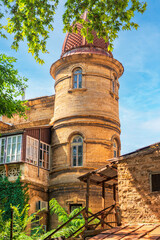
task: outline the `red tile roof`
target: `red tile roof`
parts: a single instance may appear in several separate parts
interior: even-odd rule
[[[95,52],[100,54],[104,54],[112,57],[112,53],[110,53],[107,51],[108,45],[103,38],[98,38],[96,32],[94,31],[93,30],[92,34],[94,37],[93,43],[88,43],[86,39],[87,38],[82,37],[81,34],[82,25],[79,23],[76,24],[77,28],[77,33],[71,32],[73,33],[67,33],[63,44],[61,57],[65,57],[64,56],[73,54],[77,53],[77,49],[78,47],[78,52],[82,53],[83,51],[84,53],[84,48],[88,47],[87,48],[87,52]],[[84,20],[87,21],[87,12],[85,12],[82,17],[83,17]],[[93,48],[97,48],[97,51],[93,50]],[[85,51],[86,53],[86,48]],[[74,51],[75,49],[76,51]]]
[[[127,240],[134,240],[138,239],[142,240],[149,239],[160,239],[160,223],[158,224],[145,224],[129,225],[117,227],[105,231],[100,234],[99,234],[96,236],[89,239],[91,240],[120,240],[118,239]]]

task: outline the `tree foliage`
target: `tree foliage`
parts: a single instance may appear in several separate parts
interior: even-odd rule
[[[80,23],[84,26],[81,31],[82,35],[86,37],[89,42],[93,42],[93,38],[92,31],[95,30],[98,37],[102,37],[105,41],[110,43],[109,50],[113,50],[113,42],[118,36],[119,30],[131,30],[132,28],[137,29],[139,25],[133,21],[134,16],[136,12],[140,13],[144,13],[146,9],[147,3],[140,0],[85,0],[81,1],[77,0],[68,0],[65,5],[66,6],[66,10],[63,16],[64,28],[65,31],[72,31],[72,26],[75,26],[76,21]],[[85,21],[80,17],[86,9],[87,11],[87,17],[89,21]]]
[[[31,230],[28,226],[32,223],[36,222],[36,218],[37,213],[35,213],[29,216],[29,206],[27,203],[23,208],[23,209],[20,208],[20,204],[19,206],[13,206],[11,205],[12,210],[13,208],[13,240],[34,240],[39,239],[39,236],[42,232],[42,226],[38,226],[34,229],[35,231],[33,235],[32,236],[28,236],[30,235],[30,230]],[[8,220],[4,220],[4,217],[5,211],[0,210],[0,239],[10,240],[10,233],[11,219],[9,218]]]
[[[69,215],[64,208],[59,204],[55,198],[54,198],[49,201],[50,212],[52,214],[56,214],[58,219],[58,223],[60,224],[58,227],[65,223],[73,217],[83,209],[82,207],[77,208],[73,210]],[[54,237],[60,237],[65,236],[66,238],[68,237],[75,232],[85,224],[85,220],[82,214],[80,214],[72,220],[56,233],[51,236]],[[42,236],[41,239],[42,240],[46,237],[50,235],[56,229],[53,229]],[[99,222],[99,220],[97,219],[95,219],[90,223],[95,224]],[[83,232],[83,227],[81,230],[76,233],[76,235],[81,234],[82,230]],[[91,210],[90,211],[91,213]],[[90,219],[91,221],[91,218]]]
[[[25,206],[28,202],[28,198],[29,199],[27,191],[28,191],[28,186],[20,181],[20,175],[15,182],[10,182],[7,177],[4,178],[0,177],[0,208],[3,213],[1,212],[4,221],[5,221],[9,220],[11,216],[11,205],[14,206],[19,206],[19,211],[21,212]]]
[[[58,227],[65,223],[71,218],[75,215],[82,210],[82,207],[74,209],[69,215],[64,208],[59,204],[55,198],[54,198],[49,201],[50,212],[52,214],[56,214],[58,219],[58,223],[60,224]],[[82,226],[84,225],[85,221],[82,215],[79,216],[81,217],[77,217],[70,222],[61,229],[56,233],[51,236],[55,238],[57,237],[61,237],[63,236],[68,237],[78,229]],[[54,232],[55,229],[53,229],[42,236],[41,239],[42,240],[53,232]]]
[[[80,33],[87,38],[88,42],[93,42],[92,29],[97,32],[98,37],[103,37],[107,43],[108,39],[110,43],[110,51],[112,48],[114,39],[118,37],[118,32],[121,30],[129,30],[138,28],[138,24],[133,21],[134,16],[136,12],[143,13],[146,9],[146,2],[140,0],[64,0],[65,10],[63,16],[64,32],[69,31],[70,33],[73,29],[76,31],[75,23],[78,22],[84,25]],[[8,14],[7,23],[5,24],[0,23],[0,36],[6,38],[6,31],[14,36],[14,40],[11,47],[16,50],[18,49],[20,41],[27,40],[28,49],[39,63],[43,63],[43,61],[38,54],[47,52],[46,45],[47,40],[49,37],[49,31],[53,31],[53,24],[55,12],[60,0],[1,0],[1,4],[3,5],[4,12],[0,11],[0,18],[2,19],[6,17],[6,11]],[[88,21],[86,22],[80,17],[86,9],[88,12]]]
[[[0,116],[5,115],[10,118],[16,113],[17,115],[17,113],[21,116],[25,114],[25,111],[27,108],[24,102],[16,98],[23,95],[23,89],[26,88],[26,83],[27,79],[23,78],[18,75],[18,71],[14,68],[14,64],[17,60],[13,57],[9,57],[4,54],[0,54]]]

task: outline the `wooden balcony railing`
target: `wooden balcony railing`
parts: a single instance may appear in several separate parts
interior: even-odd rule
[[[88,212],[86,215],[86,208],[84,208],[78,213],[66,222],[56,229],[48,236],[43,240],[47,240],[56,239],[51,237],[60,230],[70,222],[81,214],[85,217],[85,224],[78,229],[76,231],[66,238],[62,238],[64,239],[68,239],[72,237],[76,238],[77,236],[81,235],[85,235],[85,232],[89,230],[93,230],[93,231],[97,229],[102,230],[105,228],[108,229],[112,228],[118,225],[120,225],[120,217],[119,213],[118,208],[115,203],[112,205],[94,214],[89,211]],[[82,231],[80,235],[79,232],[79,231]],[[96,219],[96,223],[95,221]]]

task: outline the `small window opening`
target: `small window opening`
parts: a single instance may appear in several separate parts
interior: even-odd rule
[[[76,209],[82,207],[82,204],[70,204],[70,212],[71,212]]]
[[[76,69],[75,69],[73,73],[73,88],[82,88],[82,69],[80,68]]]
[[[153,192],[158,191],[160,191],[160,173],[155,173],[157,174],[151,174],[151,189],[152,187],[151,191]]]

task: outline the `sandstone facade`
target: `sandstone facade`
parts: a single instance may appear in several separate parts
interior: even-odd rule
[[[120,153],[121,146],[120,139],[119,100],[119,79],[123,73],[123,67],[121,63],[114,59],[112,54],[107,50],[108,42],[107,45],[103,39],[98,39],[95,32],[93,44],[87,44],[86,40],[79,34],[68,34],[64,42],[61,58],[52,65],[50,71],[52,76],[55,80],[55,95],[32,99],[27,102],[30,109],[26,112],[27,119],[21,118],[15,114],[14,119],[8,119],[3,116],[0,125],[2,136],[0,143],[2,147],[7,146],[5,151],[10,151],[3,159],[1,163],[3,170],[8,169],[6,174],[15,165],[22,170],[22,180],[31,183],[30,190],[31,213],[35,211],[36,202],[41,201],[48,202],[51,198],[55,197],[62,206],[69,212],[71,208],[78,205],[85,206],[85,199],[86,185],[76,178],[89,171],[94,170],[107,163],[107,159],[117,157]],[[101,195],[101,190],[94,187],[91,191],[90,209],[94,212],[98,211],[102,208]],[[21,140],[21,148],[21,159],[17,160],[10,147],[16,141],[17,150],[20,143],[18,143],[18,135]],[[55,226],[56,220],[54,215],[48,220],[46,211],[44,214],[43,212],[45,225]],[[111,205],[113,200],[110,191],[107,192],[106,206]],[[79,32],[82,26],[78,25]]]
[[[84,205],[85,203],[85,192],[86,186],[80,182],[77,178],[81,175],[87,172],[98,168],[107,163],[107,159],[114,157],[113,145],[114,139],[117,143],[117,152],[120,153],[120,127],[118,97],[119,83],[118,79],[121,75],[123,71],[122,65],[116,60],[110,57],[106,56],[88,53],[81,54],[74,54],[63,58],[54,63],[51,67],[51,74],[55,80],[55,98],[54,115],[52,119],[53,128],[52,129],[52,163],[50,175],[49,192],[49,198],[55,197],[60,202],[62,206],[69,210],[69,205],[78,203]],[[72,159],[72,139],[79,134],[83,139],[83,166],[73,166]],[[101,192],[97,189],[92,189],[90,204],[93,212],[99,211],[102,207],[101,196]],[[82,71],[82,88],[73,88],[73,74],[74,70],[80,68]],[[113,76],[116,76],[115,87],[114,92],[112,86]],[[111,204],[112,199],[108,194],[108,200],[107,205]],[[70,199],[76,199],[76,203],[72,200]],[[96,199],[92,196],[96,196]]]
[[[25,119],[16,115],[11,119],[9,119],[4,116],[2,117],[0,133],[1,133],[1,139],[6,139],[9,137],[13,138],[15,136],[22,136],[21,145],[21,157],[20,161],[6,162],[0,165],[0,175],[3,176],[7,175],[10,181],[15,181],[19,174],[21,173],[21,178],[23,182],[29,183],[29,193],[30,215],[38,210],[36,206],[37,202],[44,202],[48,204],[48,195],[49,173],[49,169],[43,168],[34,163],[27,162],[26,157],[26,152],[27,136],[32,138],[39,142],[39,132],[41,128],[41,140],[48,143],[50,128],[49,123],[53,114],[54,106],[54,96],[44,97],[28,100],[27,104],[29,109],[26,113],[28,119]],[[42,216],[43,218],[40,223],[46,226],[48,225],[48,211],[44,211],[40,213],[40,217]]]
[[[119,161],[118,166],[118,180],[119,198],[119,202],[121,210],[122,218],[122,223],[154,223],[160,221],[160,209],[159,211],[160,198],[159,191],[152,191],[152,175],[160,173],[160,152],[159,147],[155,144],[126,155],[122,156]]]

